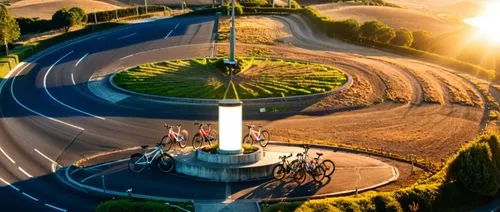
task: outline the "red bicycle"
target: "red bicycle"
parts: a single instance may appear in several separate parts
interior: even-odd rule
[[[248,126],[249,133],[243,137],[243,144],[246,144],[253,145],[254,142],[258,142],[260,145],[260,146],[264,147],[268,145],[270,138],[270,133],[266,130],[262,130],[262,126],[258,126],[258,131],[254,129],[256,125],[252,124],[246,124],[247,128]]]
[[[199,148],[206,142],[210,145],[218,144],[217,143],[218,139],[218,135],[216,130],[212,129],[212,125],[211,123],[207,123],[205,124],[196,122],[195,125],[197,125],[199,129],[199,132],[194,135],[192,142],[193,148],[195,149]]]
[[[177,125],[177,132],[174,132],[173,129],[174,126],[170,126],[166,124],[163,125],[168,129],[168,134],[163,137],[161,141],[163,143],[165,143],[165,152],[169,151],[174,143],[178,143],[180,148],[183,149],[186,147],[189,134],[187,130],[182,130],[181,132],[181,125]]]

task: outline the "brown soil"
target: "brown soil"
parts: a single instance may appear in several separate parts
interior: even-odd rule
[[[334,142],[381,150],[405,156],[410,154],[438,163],[450,156],[464,144],[476,137],[481,128],[484,111],[483,93],[491,95],[491,91],[480,91],[477,85],[456,72],[436,65],[375,50],[344,43],[334,39],[327,38],[307,27],[299,15],[272,19],[286,24],[287,28],[285,32],[291,32],[294,37],[289,37],[286,43],[276,42],[272,45],[238,44],[237,55],[248,55],[254,48],[265,49],[267,56],[291,58],[326,64],[336,67],[350,74],[354,80],[353,86],[343,93],[335,94],[305,109],[305,111],[331,111],[324,116],[316,116],[298,115],[267,123],[265,127],[273,133],[273,140],[324,143]],[[229,47],[225,44],[218,44],[218,55],[226,55]],[[396,101],[401,98],[406,101]],[[466,75],[472,79],[476,77]]]
[[[110,4],[98,1],[90,0],[24,0],[15,3],[8,7],[9,12],[16,17],[38,17],[42,19],[51,19],[52,15],[58,10],[62,8],[80,7],[80,8],[84,9],[87,13],[95,11],[111,10],[120,8],[120,7]]]

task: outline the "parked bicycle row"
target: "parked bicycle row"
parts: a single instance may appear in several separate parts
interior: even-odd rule
[[[164,124],[164,126],[168,131],[167,135],[163,136],[159,143],[157,143],[155,149],[149,152],[147,151],[148,145],[142,145],[143,153],[134,153],[129,161],[129,168],[132,172],[139,173],[143,171],[145,167],[149,167],[155,163],[162,172],[169,172],[173,170],[175,163],[173,157],[167,153],[171,149],[174,144],[178,144],[181,149],[185,148],[189,139],[189,134],[187,130],[183,129],[181,125],[171,126],[173,125]],[[213,145],[217,144],[218,140],[218,135],[217,131],[213,129],[211,123],[201,123],[195,122],[194,125],[198,127],[198,132],[193,136],[192,143],[193,149],[197,149],[203,146],[204,144]],[[245,124],[248,128],[248,134],[244,136],[242,141],[243,143],[252,145],[258,142],[263,147],[268,145],[270,137],[270,133],[266,130],[262,130],[262,126],[258,126],[258,130],[255,130],[256,125],[252,124]],[[175,132],[174,127],[178,129]]]
[[[197,122],[193,124],[198,127],[197,133],[193,136],[192,143],[193,148],[197,149],[203,146],[204,144],[213,145],[217,144],[218,140],[218,134],[216,130],[212,128],[212,123],[199,123]],[[181,125],[174,126],[165,124],[164,126],[168,129],[168,133],[160,140],[165,143],[165,151],[169,152],[168,151],[172,148],[173,144],[178,144],[181,149],[183,149],[187,146],[189,138],[189,134],[187,130],[181,129]],[[267,130],[263,130],[262,126],[257,126],[253,124],[246,124],[248,129],[248,133],[242,138],[242,143],[252,145],[255,143],[259,143],[260,146],[264,147],[268,145],[270,138],[270,134]],[[175,132],[173,129],[175,126],[177,129]],[[258,131],[256,128],[258,127]]]
[[[283,180],[286,178],[291,178],[300,184],[304,183],[307,177],[307,174],[311,175],[314,181],[321,182],[324,178],[332,175],[335,171],[335,165],[333,161],[329,159],[320,161],[321,156],[324,154],[317,152],[315,158],[311,158],[308,153],[309,149],[310,149],[308,145],[303,145],[304,151],[296,154],[296,159],[290,162],[289,159],[293,156],[292,152],[290,155],[279,156],[280,161],[281,160],[280,164],[276,165],[273,170],[273,175],[275,179],[279,180]]]

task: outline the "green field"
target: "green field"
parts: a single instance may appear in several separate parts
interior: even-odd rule
[[[247,99],[252,98],[279,97],[320,93],[332,90],[343,84],[347,79],[345,74],[336,68],[319,64],[313,64],[280,60],[265,60],[248,58],[239,59],[241,70],[230,79],[224,70],[220,59],[208,59],[160,62],[152,64],[145,64],[117,73],[114,78],[114,83],[121,87],[135,92],[153,95],[176,97],[216,99],[231,98]]]

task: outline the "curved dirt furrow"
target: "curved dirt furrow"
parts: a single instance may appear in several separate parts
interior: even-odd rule
[[[377,74],[381,78],[384,83],[386,87],[386,99],[398,103],[406,103],[410,102],[414,93],[419,91],[414,91],[409,80],[398,71],[389,66],[387,66],[379,61],[367,58],[361,58],[356,60],[356,62],[363,63],[368,70],[373,72]]]
[[[411,103],[417,105],[421,104],[423,100],[423,89],[416,76],[410,71],[408,69],[398,65],[390,61],[383,58],[370,58],[373,60],[383,63],[387,66],[388,66],[392,69],[397,71],[405,77],[410,83],[412,92]]]

